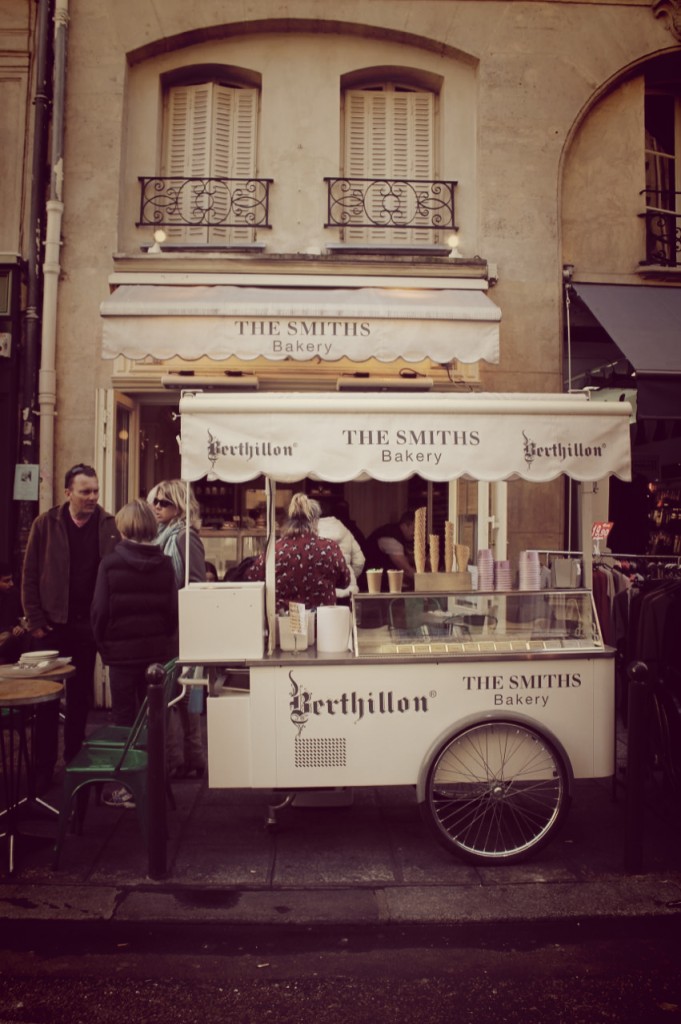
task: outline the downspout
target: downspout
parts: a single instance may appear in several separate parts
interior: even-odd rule
[[[39,259],[42,235],[47,135],[49,116],[49,87],[50,65],[49,28],[51,0],[39,0],[36,29],[36,61],[31,192],[27,245],[27,279],[26,306],[24,312],[24,337],[21,388],[21,432],[19,460],[22,464],[35,465],[37,453],[36,390],[40,355],[39,346],[40,324],[41,282]],[[34,501],[19,501],[18,518],[19,548],[23,550],[35,512]]]
[[[64,122],[68,10],[68,0],[55,0],[54,27],[54,68],[51,167],[49,198],[46,205],[47,216],[46,220],[41,357],[39,377],[39,415],[40,419],[39,450],[40,480],[39,511],[44,511],[52,505],[54,498],[54,428],[56,397],[56,337],[62,220],[64,208],[63,198],[64,158]]]

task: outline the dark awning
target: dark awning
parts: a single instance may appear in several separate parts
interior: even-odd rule
[[[589,309],[636,372],[637,390],[637,415],[643,419],[681,419],[681,288],[664,286],[593,284],[576,283],[573,290]]]

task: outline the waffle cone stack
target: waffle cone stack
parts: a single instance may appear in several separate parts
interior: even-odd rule
[[[440,551],[440,540],[437,534],[429,534],[429,556],[431,572],[435,573],[439,571]]]
[[[444,572],[452,572],[454,565],[454,552],[455,548],[454,541],[454,523],[450,521],[446,521],[444,525]]]
[[[459,572],[466,572],[468,566],[470,555],[470,548],[465,545],[455,545],[456,561],[456,567]]]
[[[414,544],[414,559],[416,571],[421,574],[425,571],[426,563],[426,517],[427,511],[425,506],[416,510],[415,515]]]

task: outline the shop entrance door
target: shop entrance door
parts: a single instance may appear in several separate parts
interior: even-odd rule
[[[108,511],[115,512],[127,502],[138,495],[139,465],[138,443],[139,429],[139,401],[118,391],[101,389],[98,393],[98,437],[96,466],[100,482],[100,502]]]

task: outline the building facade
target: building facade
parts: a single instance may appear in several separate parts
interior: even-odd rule
[[[32,191],[34,139],[40,132],[41,124],[47,124],[46,97],[44,88],[37,103],[35,83],[42,77],[37,68],[38,54],[35,46],[37,18],[35,5],[4,1],[0,5],[0,191],[2,198],[0,217],[0,436],[3,440],[3,457],[0,463],[0,559],[9,560],[18,528],[18,504],[14,500],[15,464],[19,461],[21,409],[22,405],[22,339],[24,331],[33,332],[36,338],[38,293],[34,288],[30,294],[26,286],[28,276],[26,269],[29,263],[36,269],[38,250],[32,242],[29,226],[31,211],[42,205],[42,182]]]
[[[336,0],[252,0],[248,3],[57,0],[50,11],[65,31],[64,143],[57,194],[51,193],[53,282],[42,317],[54,326],[53,364],[46,365],[39,399],[41,506],[60,500],[64,469],[81,460],[97,465],[109,509],[178,472],[176,408],[179,384],[305,390],[431,387],[441,391],[553,392],[590,386],[602,397],[632,395],[642,378],[674,388],[681,361],[668,327],[679,311],[679,196],[681,192],[681,5],[670,0]],[[566,491],[557,485],[459,483],[448,493],[429,490],[415,478],[405,485],[347,484],[342,492],[364,533],[409,506],[429,502],[437,514],[457,515],[462,541],[515,554],[523,548],[562,549],[568,544]],[[262,493],[258,484],[222,492],[206,483],[198,487],[207,527],[235,523],[240,533],[258,529]],[[664,415],[642,429],[637,471],[651,481],[675,476],[674,390]],[[630,324],[644,298],[647,317],[635,327],[636,352],[627,351],[619,323]],[[669,362],[642,367],[639,355],[660,346]],[[665,432],[666,446],[650,449],[655,431]],[[599,517],[613,514],[604,493]],[[237,543],[226,562],[250,549]]]

